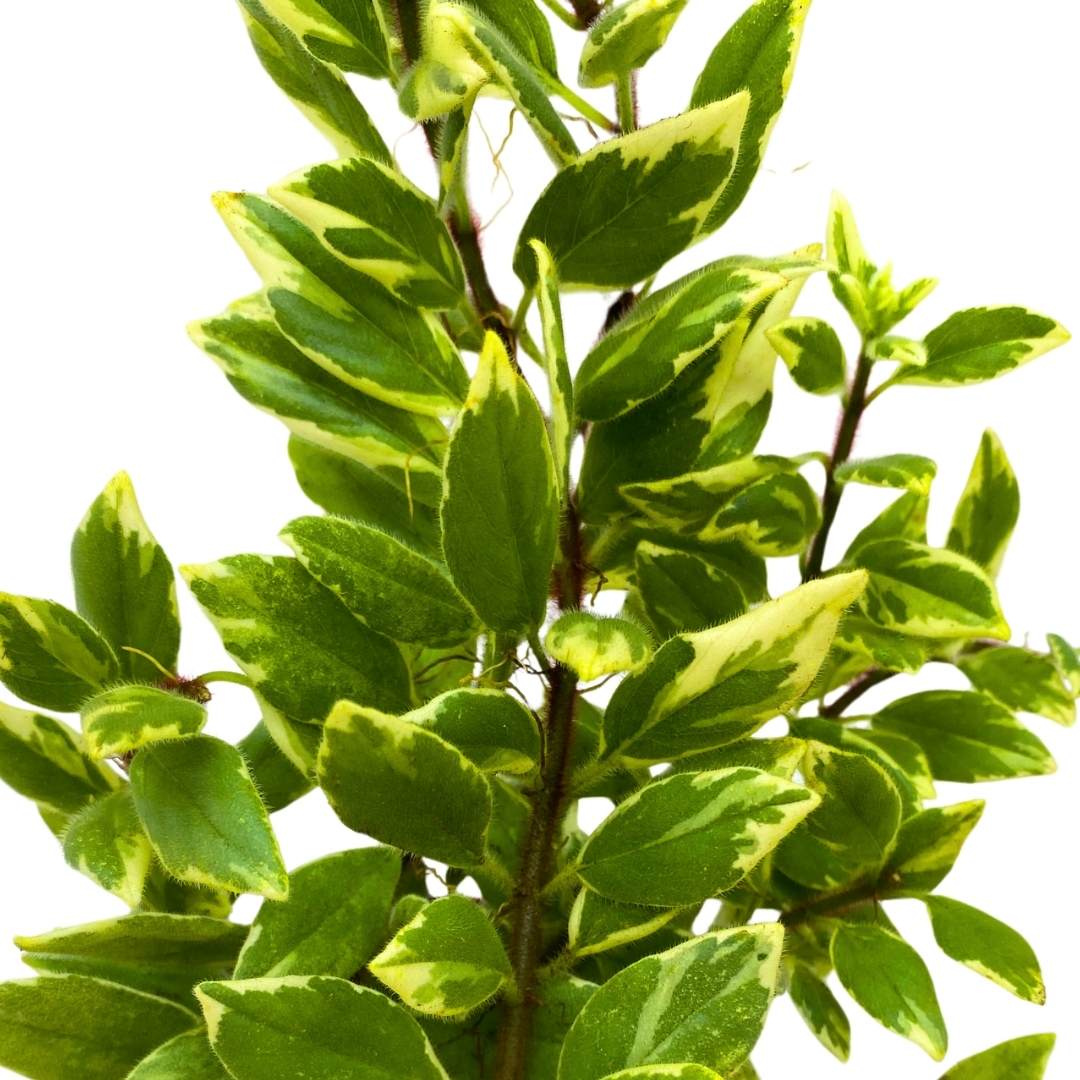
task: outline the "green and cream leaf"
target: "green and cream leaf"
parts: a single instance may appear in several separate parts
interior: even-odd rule
[[[685,8],[688,0],[629,0],[606,8],[589,28],[581,54],[578,79],[583,87],[596,87],[611,84],[640,68],[664,45],[678,17]]]
[[[547,631],[545,647],[550,657],[570,668],[586,683],[610,675],[636,670],[646,663],[651,653],[651,643],[647,634],[636,624],[625,619],[596,616],[589,612],[576,612],[570,611],[560,616]]]
[[[785,320],[767,331],[768,339],[788,368],[793,380],[803,389],[814,394],[829,395],[842,391],[845,385],[847,365],[843,347],[835,330],[823,320],[811,317],[799,317]]]
[[[901,489],[919,495],[928,495],[937,471],[936,463],[926,456],[911,454],[894,454],[881,457],[849,461],[836,470],[835,477],[838,483],[855,483],[873,486]]]
[[[203,704],[180,694],[140,684],[115,686],[94,696],[81,707],[80,716],[87,753],[97,759],[119,757],[153,743],[198,734],[207,722],[207,710]]]

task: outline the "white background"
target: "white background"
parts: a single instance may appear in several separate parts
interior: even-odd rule
[[[15,5],[5,12],[3,217],[0,461],[4,480],[0,589],[71,602],[66,549],[85,506],[119,467],[133,473],[146,516],[176,562],[201,561],[242,550],[277,550],[276,531],[307,508],[286,464],[284,429],[242,403],[184,336],[185,321],[210,314],[257,284],[208,203],[213,189],[255,189],[332,153],[262,74],[228,0],[174,5],[115,0],[103,4],[31,5]],[[921,334],[954,309],[979,303],[1020,302],[1080,325],[1076,270],[1076,5],[1054,0],[1011,3],[976,0],[816,0],[789,104],[754,192],[728,227],[673,266],[671,274],[734,250],[771,254],[821,238],[829,192],[840,187],[855,205],[872,257],[895,261],[899,281],[934,273],[943,285],[909,325]],[[1062,767],[1055,777],[968,789],[942,784],[945,801],[985,794],[989,808],[945,890],[1022,928],[1043,958],[1050,1002],[1042,1011],[1017,1001],[936,953],[917,904],[897,904],[896,921],[929,956],[952,1037],[950,1062],[1005,1038],[1050,1029],[1061,1033],[1051,1078],[1080,1076],[1080,951],[1074,922],[1080,735],[1033,720]],[[1054,630],[1080,640],[1075,533],[1078,374],[1075,345],[995,383],[965,391],[896,390],[872,408],[859,452],[919,451],[941,462],[931,528],[940,541],[984,426],[998,430],[1021,478],[1025,513],[1000,582],[1017,640]],[[119,913],[121,906],[67,867],[32,807],[3,789],[0,793],[0,934],[30,933]],[[933,1080],[944,1070],[852,1009],[855,1050],[846,1072],[820,1050],[784,999],[776,1004],[756,1059],[765,1080],[789,1077]],[[641,81],[645,121],[683,109],[704,58],[743,3],[692,0],[669,44]],[[515,305],[518,287],[505,270],[517,229],[551,168],[520,121],[504,160],[515,194],[485,241],[500,294]],[[764,448],[797,453],[830,442],[836,404],[795,393],[780,372],[778,402]],[[276,818],[289,866],[357,842],[314,795]],[[394,113],[388,88],[363,82],[362,92],[411,175],[431,187],[421,135]],[[186,673],[221,666],[224,654],[189,597],[184,596]],[[487,220],[508,195],[479,137],[473,147],[475,200]],[[216,697],[211,731],[239,738],[255,719],[243,692],[226,686]],[[568,305],[577,357],[601,320],[602,302],[586,295]],[[837,530],[839,544],[887,498],[871,492],[847,497]],[[800,307],[839,320],[839,311],[819,282]],[[507,106],[491,102],[482,117],[496,144],[506,131]],[[577,41],[560,26],[564,78],[572,83]],[[0,977],[25,975],[12,948],[0,951]],[[935,667],[936,686],[953,684]]]

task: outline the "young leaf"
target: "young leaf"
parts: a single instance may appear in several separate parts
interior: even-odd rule
[[[1075,647],[1058,634],[1047,634],[1047,641],[1050,648],[1050,654],[1063,680],[1067,682],[1074,698],[1080,697],[1080,656]]]
[[[928,496],[907,492],[891,504],[857,534],[845,554],[844,561],[853,561],[859,549],[879,540],[888,539],[904,539],[925,545],[927,538],[926,524],[929,506]]]
[[[327,975],[347,978],[361,970],[383,941],[401,866],[401,854],[387,847],[374,847],[341,852],[318,859],[289,874],[289,897],[284,903],[264,901],[254,921],[233,973],[235,979],[270,978],[298,975]]]
[[[917,672],[929,661],[932,643],[880,627],[857,612],[851,612],[842,621],[836,636],[836,644],[856,655],[863,657],[872,665],[886,671]]]
[[[144,658],[124,650],[125,646],[135,647],[152,656],[167,670],[175,670],[180,640],[180,628],[173,568],[142,516],[130,478],[123,471],[115,476],[88,510],[72,541],[71,558],[78,613],[103,635],[115,652],[122,676],[139,680],[157,680],[161,673]]]
[[[647,937],[670,922],[679,913],[677,908],[647,908],[635,903],[626,903],[609,900],[585,887],[577,895],[568,919],[568,949],[575,958],[582,958],[612,949]]]
[[[932,892],[950,872],[967,838],[980,820],[985,804],[979,800],[924,809],[901,824],[891,856],[881,877],[891,895],[919,895]]]
[[[527,384],[514,369],[499,338],[488,333],[466,405],[453,430],[446,461],[442,517],[444,552],[454,583],[490,629],[509,632],[531,630],[543,621],[557,537],[556,478],[550,445],[540,410]]]
[[[1076,722],[1076,705],[1072,694],[1066,686],[1052,658],[1017,647],[996,647],[958,658],[957,664],[975,688],[989,695],[1011,710],[1035,713],[1069,727]]]
[[[835,476],[838,483],[856,483],[874,486],[900,489],[920,495],[928,495],[937,471],[936,463],[924,456],[911,454],[894,454],[876,458],[849,461],[836,470]]]
[[[305,517],[291,522],[280,535],[307,571],[371,629],[402,642],[414,642],[435,647],[457,644],[476,634],[476,618],[440,564],[378,529],[343,518]]]
[[[989,430],[984,433],[965,489],[957,505],[946,544],[949,549],[967,557],[984,567],[991,576],[995,576],[1000,569],[1008,544],[1019,518],[1020,498],[1018,482],[1002,445],[995,433]]]
[[[1057,766],[1044,744],[1018,721],[1010,711],[981,693],[942,690],[921,692],[895,701],[885,707],[871,720],[875,727],[907,736],[922,747],[936,779],[960,782],[976,782],[1053,773]]]
[[[724,100],[597,145],[563,168],[540,196],[522,229],[514,259],[514,269],[528,288],[537,283],[537,267],[528,241],[541,239],[552,253],[563,286],[603,289],[628,288],[656,273],[665,263],[711,231],[710,214],[731,177],[750,98],[740,92]]]
[[[545,647],[550,657],[572,669],[583,680],[588,682],[605,676],[638,669],[647,661],[651,652],[651,644],[645,631],[635,624],[624,619],[599,617],[588,612],[566,612],[557,619],[547,632]]]
[[[947,1072],[940,1080],[1042,1080],[1057,1038],[1051,1034],[1024,1037],[1008,1041],[961,1061]]]
[[[51,601],[0,593],[0,681],[15,694],[30,704],[65,712],[75,712],[92,693],[119,677],[118,661],[107,641],[88,623],[65,607]]]
[[[473,866],[483,861],[485,836],[491,815],[491,790],[483,774],[455,747],[417,724],[342,701],[334,708],[326,722],[317,766],[320,783],[334,811],[349,828],[405,850],[457,866]]]
[[[140,751],[132,761],[130,776],[136,808],[156,853],[166,870],[181,881],[239,892],[255,892],[280,901],[288,895],[288,878],[265,808],[251,780],[242,755],[234,747],[205,735],[156,744]]]
[[[619,685],[604,716],[604,756],[632,763],[664,762],[742,739],[799,699],[818,673],[843,612],[859,596],[865,584],[865,576],[856,572],[813,581],[731,622],[709,630],[674,637],[661,648],[642,672],[630,676]]]
[[[189,1080],[230,1080],[229,1075],[211,1047],[205,1030],[201,1029],[179,1035],[163,1044],[143,1059],[125,1080],[175,1080],[179,1077]]]
[[[925,345],[920,341],[896,335],[885,335],[873,338],[866,344],[864,351],[867,358],[873,361],[896,362],[902,365],[920,367],[925,366],[928,357]]]
[[[743,1061],[757,1041],[777,981],[784,931],[777,924],[760,924],[750,927],[710,933],[630,965],[603,984],[584,1006],[567,1035],[559,1063],[558,1080],[598,1080],[622,1069],[691,1062],[725,1073]]]
[[[879,625],[905,633],[933,639],[967,639],[985,636],[1007,640],[1010,635],[993,582],[977,564],[961,555],[908,540],[897,538],[877,541],[857,548],[852,557],[856,565],[871,572],[863,606],[868,616]]]
[[[929,972],[917,952],[897,935],[878,926],[840,924],[832,938],[831,955],[839,979],[853,999],[870,1015],[885,1027],[914,1042],[938,1062],[943,1059],[947,1049],[947,1034]]]
[[[91,757],[98,759],[121,756],[155,742],[184,737],[200,733],[207,720],[207,711],[204,705],[190,698],[151,686],[133,684],[113,687],[94,696],[81,707],[80,715],[86,748]]]
[[[788,991],[795,1006],[810,1030],[826,1049],[842,1062],[847,1062],[850,1054],[850,1023],[842,1007],[826,983],[803,964],[794,964],[788,982]]]
[[[510,963],[494,925],[478,904],[462,895],[449,895],[428,905],[409,922],[369,964],[371,972],[412,1008],[424,1014],[450,1019],[467,1015],[493,997],[511,977]]]
[[[405,1010],[380,993],[335,977],[296,977],[203,983],[197,990],[215,1051],[235,1080],[342,1080],[345,1076],[378,1080],[448,1080],[420,1026]]]
[[[810,393],[828,395],[843,391],[846,379],[846,360],[842,344],[834,329],[821,319],[806,317],[788,319],[771,328],[767,333],[768,339],[788,368],[796,384]]]
[[[929,896],[925,898],[937,943],[948,956],[988,978],[1023,1000],[1038,1004],[1045,1004],[1046,992],[1039,964],[1034,952],[1025,939],[1009,926],[974,907],[940,896]]]
[[[44,1080],[116,1080],[127,1075],[141,1059],[161,1043],[197,1025],[196,1014],[175,1003],[108,982],[79,975],[66,975],[0,983],[0,1065],[21,1075]]]
[[[470,0],[470,5],[488,19],[522,57],[542,72],[557,78],[557,54],[549,22],[533,0]]]
[[[688,0],[627,0],[627,2],[608,7],[590,26],[581,54],[578,79],[582,87],[597,87],[614,83],[631,72],[642,67],[665,43],[678,17],[686,6]]]
[[[818,804],[818,799],[808,790],[767,773],[738,768],[693,774],[682,773],[651,783],[621,803],[587,839],[578,860],[577,873],[592,890],[611,900],[663,907],[693,905],[732,887],[805,818]]]
[[[406,709],[410,702],[410,676],[399,648],[355,619],[330,591],[318,584],[295,559],[241,554],[201,566],[181,567],[181,572],[221,636],[226,649],[249,676],[264,699],[291,719],[320,725],[333,705],[344,698],[354,698],[381,709]]]

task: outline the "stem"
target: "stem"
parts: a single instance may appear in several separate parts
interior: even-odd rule
[[[577,16],[579,24],[584,28],[588,28],[601,15],[604,5],[602,0],[571,0],[572,6]]]
[[[804,583],[821,575],[828,537],[835,520],[844,488],[836,479],[837,470],[849,459],[861,419],[867,404],[867,393],[872,365],[872,361],[863,354],[859,360],[841,418],[833,451],[827,466],[825,486],[822,505],[822,524],[811,545],[802,576]]]
[[[829,705],[823,705],[818,714],[824,718],[836,719],[842,716],[847,709],[871,689],[895,676],[898,672],[877,670],[866,672],[855,679],[844,692]]]
[[[250,689],[253,685],[249,677],[240,673],[224,670],[212,671],[201,675],[190,681],[206,684],[218,682],[232,683],[246,687]]]
[[[616,85],[616,91],[617,113],[621,130],[625,134],[636,130],[638,125],[636,96],[635,73],[626,71],[619,79]]]
[[[611,133],[619,133],[619,125],[559,80],[541,73],[543,80],[551,92],[578,111],[584,118]]]

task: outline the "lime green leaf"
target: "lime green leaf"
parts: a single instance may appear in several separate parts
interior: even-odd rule
[[[588,839],[579,857],[577,872],[589,887],[610,900],[669,907],[695,904],[732,887],[805,818],[818,805],[818,799],[806,789],[770,774],[749,769],[739,768],[692,774],[679,774],[651,783],[621,803]]]
[[[981,565],[993,576],[999,571],[1010,539],[1019,518],[1020,498],[1018,482],[1003,446],[994,432],[988,430],[984,434],[965,489],[956,507],[947,542],[949,549],[966,556]]]
[[[430,416],[450,415],[460,407],[466,388],[466,376],[461,359],[433,314],[419,311],[401,301],[367,274],[361,273],[327,249],[305,225],[267,200],[250,194],[221,193],[214,198],[219,213],[263,281],[273,316],[282,332],[314,362],[345,383],[391,405]]]
[[[361,970],[383,942],[401,866],[401,854],[384,846],[340,852],[307,864],[289,875],[289,898],[283,902],[265,901],[254,921],[235,968],[234,979],[281,977],[295,975],[328,975],[346,978]]]
[[[671,639],[657,652],[645,670],[622,681],[604,715],[605,756],[643,764],[670,761],[691,753],[737,741],[798,700],[818,673],[844,610],[859,596],[865,584],[865,575],[856,573],[815,580],[720,627]]]
[[[344,518],[304,517],[291,522],[281,533],[281,538],[294,551],[304,568],[344,603],[348,610],[373,630],[403,642],[416,642],[431,646],[454,645],[476,634],[476,619],[441,565],[381,530]]]
[[[262,65],[273,80],[305,116],[334,146],[341,155],[364,153],[389,161],[391,155],[368,114],[335,66],[319,61],[298,39],[293,31],[279,19],[281,5],[290,0],[268,0],[280,11],[270,12],[262,0],[239,0],[251,42]]]
[[[728,31],[712,53],[694,89],[690,105],[700,107],[744,89],[750,92],[751,104],[742,135],[734,177],[712,210],[708,223],[709,231],[716,229],[734,213],[744,199],[759,168],[772,131],[790,86],[810,0],[756,0]]]
[[[1074,698],[1080,697],[1080,656],[1075,647],[1058,634],[1046,634],[1051,656],[1061,676],[1069,685]]]
[[[936,779],[961,782],[976,782],[1052,773],[1056,766],[1049,752],[1040,740],[1020,723],[1009,710],[981,693],[939,690],[923,692],[892,702],[872,719],[875,727],[905,735],[923,747]]]
[[[680,1063],[678,1064],[649,1065],[623,1070],[609,1075],[603,1080],[722,1080],[716,1072],[704,1066],[691,1063]]]
[[[206,723],[207,713],[205,706],[194,700],[172,692],[145,685],[133,684],[113,687],[98,694],[84,703],[80,710],[85,745],[90,756],[98,759],[122,756],[151,743],[198,734]]]
[[[336,701],[351,697],[378,707],[396,710],[409,707],[411,682],[401,651],[390,641],[365,627],[327,590],[317,583],[294,558],[239,555],[201,566],[182,567],[182,572],[195,596],[217,628],[227,650],[250,677],[262,696],[291,719],[320,724]]]
[[[842,1062],[846,1062],[850,1054],[850,1023],[842,1007],[826,983],[804,965],[795,964],[788,980],[788,991],[798,1011],[811,1031],[826,1049]]]
[[[461,895],[451,895],[429,904],[401,929],[369,966],[372,973],[412,1008],[422,1013],[451,1019],[469,1014],[498,993],[511,976],[510,963],[495,927],[477,903]]]
[[[647,937],[670,922],[679,913],[677,908],[648,908],[635,903],[626,903],[609,900],[586,887],[578,893],[569,916],[568,930],[569,936],[568,949],[575,958],[582,958],[612,949]]]
[[[138,814],[163,866],[180,881],[243,892],[259,893],[280,901],[288,893],[288,879],[265,808],[252,782],[242,755],[228,744],[204,735],[155,745],[140,750],[134,759],[130,771],[132,789]]]
[[[846,377],[846,360],[842,344],[834,329],[822,319],[807,317],[786,319],[766,332],[768,339],[788,368],[796,384],[808,392],[825,395],[837,393],[844,389]]]
[[[563,286],[605,289],[626,288],[655,274],[666,262],[710,232],[709,217],[731,176],[749,101],[749,94],[740,94],[597,145],[562,169],[540,197],[522,228],[513,267],[528,287],[537,284],[536,263],[527,242],[540,238],[552,252]]]
[[[394,846],[457,866],[471,866],[483,861],[485,836],[491,814],[491,790],[482,773],[458,749],[420,725],[342,701],[329,715],[318,760],[319,781],[333,809],[348,827]]]
[[[917,952],[897,935],[878,926],[840,924],[833,937],[831,951],[838,977],[848,992],[859,1005],[883,1026],[914,1042],[938,1062],[944,1057],[947,1049],[947,1034],[929,972]]]
[[[603,984],[586,1003],[567,1035],[559,1065],[558,1080],[597,1080],[621,1069],[692,1062],[726,1073],[744,1060],[756,1042],[776,985],[784,931],[776,924],[760,924],[750,927],[711,933],[630,965]]]
[[[545,641],[545,647],[550,657],[575,671],[579,678],[588,682],[605,676],[638,669],[648,660],[651,652],[651,644],[647,634],[637,625],[624,619],[597,616],[587,612],[567,612],[560,616],[548,630]]]
[[[961,1061],[947,1072],[940,1080],[1042,1080],[1057,1038],[1051,1033],[1024,1037],[1008,1041]]]
[[[807,786],[821,798],[819,807],[776,852],[774,864],[789,878],[811,889],[831,890],[868,877],[875,877],[884,865],[892,849],[901,819],[901,801],[895,786],[883,768],[862,754],[845,752],[815,742],[809,744],[802,769]]]
[[[818,499],[806,479],[799,474],[779,472],[750,485],[740,491],[706,524],[696,533],[699,541],[706,544],[736,540],[754,554],[769,557],[776,557],[797,554],[805,548],[820,526],[821,516]]]
[[[838,192],[834,192],[830,202],[826,249],[827,259],[831,266],[833,275],[852,278],[861,283],[867,283],[877,267],[869,260],[854,214],[849,202]]]
[[[158,678],[161,673],[144,658],[122,650],[129,645],[153,656],[166,669],[175,671],[180,639],[180,628],[173,568],[142,516],[130,478],[123,471],[115,476],[88,510],[73,539],[71,555],[77,607],[80,614],[103,635],[115,651],[122,676],[149,681]]]
[[[272,813],[289,805],[311,790],[313,785],[304,772],[299,769],[280,751],[265,724],[260,722],[236,745],[244,757],[253,780],[268,811]]]
[[[684,758],[671,767],[678,772],[694,772],[743,767],[747,767],[766,772],[786,780],[791,780],[802,762],[806,748],[805,740],[790,737],[746,739],[726,746]]]
[[[942,896],[929,896],[925,898],[937,943],[948,956],[991,980],[1023,1000],[1038,1004],[1046,1003],[1046,991],[1038,961],[1030,945],[1020,934],[1002,922],[972,906]]]
[[[556,544],[556,476],[544,419],[528,385],[513,367],[498,336],[488,333],[467,403],[453,430],[446,462],[442,520],[445,557],[455,584],[489,628],[508,632],[535,629],[543,620]]]
[[[590,26],[581,54],[578,81],[583,87],[596,87],[614,83],[632,71],[641,68],[665,43],[678,17],[686,6],[687,0],[630,0],[608,7]]]
[[[50,601],[0,593],[0,679],[7,688],[30,704],[66,712],[75,712],[87,697],[119,676],[118,660],[106,640],[88,623],[62,605]]]
[[[979,800],[924,809],[901,824],[892,854],[881,876],[891,895],[919,895],[931,892],[943,881],[952,868],[967,838],[980,820],[985,804]]]
[[[879,540],[888,539],[904,539],[925,544],[927,539],[926,525],[929,506],[928,496],[907,492],[891,504],[856,535],[845,555],[845,561],[851,561],[859,549]]]
[[[1012,710],[1035,713],[1069,727],[1076,722],[1076,705],[1072,694],[1066,686],[1052,658],[1017,647],[996,647],[958,658],[957,664],[975,688],[982,691]]]
[[[836,470],[836,480],[840,483],[857,483],[866,485],[901,489],[917,494],[928,495],[938,467],[931,459],[920,455],[908,454],[894,454],[876,458],[849,461]]]
[[[873,361],[897,362],[904,366],[922,367],[926,365],[928,357],[926,346],[920,341],[896,335],[885,335],[871,339],[865,346],[865,355]]]
[[[140,903],[152,858],[151,846],[136,812],[129,785],[109,795],[95,799],[69,821],[63,835],[63,848],[66,861],[103,888],[116,895],[132,908]]]
[[[407,1012],[380,993],[334,977],[292,977],[204,983],[197,990],[207,1021],[211,1043],[234,1080],[341,1080],[347,1077],[370,1080],[449,1080],[417,1022]]]
[[[23,952],[22,960],[34,969],[48,973],[92,976],[163,997],[175,999],[191,1007],[193,986],[204,979],[224,976],[232,969],[248,928],[220,919],[199,916],[139,912],[126,916],[56,930],[40,935],[15,938],[15,943]]]
[[[63,816],[76,813],[95,797],[119,788],[120,778],[108,768],[96,762],[85,753],[80,736],[66,725],[52,718],[0,702],[0,778],[19,794],[34,801],[44,811]]]
[[[858,547],[853,556],[855,564],[871,572],[863,607],[869,617],[879,625],[905,633],[933,639],[967,639],[985,636],[1007,639],[1010,635],[993,582],[977,564],[960,554],[898,538],[879,541]]]
[[[198,1024],[194,1013],[172,1002],[98,979],[75,975],[67,975],[0,983],[0,1065],[35,1080],[114,1080],[123,1077],[157,1045]]]
[[[186,1080],[230,1080],[229,1075],[211,1048],[206,1031],[199,1029],[178,1036],[163,1044],[140,1062],[125,1080],[176,1080],[180,1076]]]
[[[1054,320],[1019,307],[986,307],[966,310],[953,315],[926,337],[927,361],[923,367],[909,366],[902,368],[891,378],[890,382],[932,386],[961,386],[993,379],[1066,343],[1070,338],[1068,331]]]

